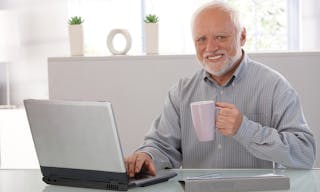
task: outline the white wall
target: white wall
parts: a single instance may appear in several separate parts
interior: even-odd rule
[[[23,99],[29,97],[48,98],[48,82],[46,61],[48,56],[65,55],[68,51],[67,22],[66,20],[68,12],[68,1],[64,0],[0,0],[0,62],[5,61],[8,65],[10,84],[11,103],[20,107]],[[10,110],[8,109],[0,109],[0,154],[2,162],[0,167],[7,168],[33,168],[37,167],[37,162],[25,115],[23,109]]]
[[[50,99],[91,100],[106,100],[112,102],[117,116],[120,134],[125,154],[131,153],[134,150],[142,143],[144,135],[149,129],[152,121],[161,111],[168,89],[181,77],[189,75],[199,68],[194,56],[190,55],[178,56],[133,56],[111,57],[49,58],[49,95]],[[311,128],[315,134],[316,138],[320,138],[319,126],[320,122],[318,115],[320,92],[317,88],[320,81],[318,73],[320,70],[320,52],[298,52],[296,53],[250,53],[251,57],[268,65],[280,71],[296,88],[300,95],[306,118]],[[320,154],[319,151],[317,166],[319,166]]]
[[[21,105],[23,98],[31,96],[35,97],[48,98],[47,80],[47,72],[46,60],[48,56],[65,55],[68,51],[67,21],[66,21],[68,9],[68,1],[62,0],[57,0],[53,1],[49,0],[1,0],[6,5],[4,10],[7,16],[5,18],[8,25],[4,26],[7,36],[7,41],[5,49],[7,51],[6,55],[9,65],[11,92],[11,102],[14,104]]]

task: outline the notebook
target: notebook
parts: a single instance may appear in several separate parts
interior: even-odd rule
[[[244,191],[263,191],[284,190],[290,190],[290,179],[288,176],[275,174],[273,173],[258,175],[247,175],[227,176],[220,173],[216,172],[214,173],[197,176],[183,178],[179,181],[183,184],[185,192],[205,192],[214,190],[216,192]]]
[[[81,187],[96,188],[126,191],[129,187],[140,186],[145,186],[165,181],[177,175],[174,171],[168,170],[158,171],[157,176],[153,177],[149,176],[136,180],[131,180],[127,175],[116,122],[111,103],[107,102],[83,101],[42,100],[41,100],[28,99],[24,101],[27,116],[31,132],[44,181],[48,184]]]

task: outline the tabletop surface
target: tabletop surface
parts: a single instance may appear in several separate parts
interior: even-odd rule
[[[159,191],[174,192],[183,192],[184,190],[179,180],[185,177],[196,176],[204,174],[216,173],[221,174],[224,176],[249,176],[272,173],[284,175],[288,176],[290,179],[290,192],[320,192],[320,169],[305,170],[287,169],[201,169],[175,169],[178,175],[167,182],[165,182],[146,187],[140,187],[132,188],[128,191],[140,191],[144,192],[155,191]],[[36,169],[0,169],[0,191],[7,192],[29,191],[36,192],[92,192],[107,191],[105,190],[79,188],[59,186],[48,185],[42,181],[42,176],[40,170]]]

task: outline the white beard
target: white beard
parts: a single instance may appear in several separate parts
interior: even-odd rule
[[[203,61],[200,61],[204,67],[206,71],[210,73],[210,74],[214,76],[219,77],[224,75],[232,69],[236,63],[241,57],[242,53],[241,49],[239,50],[235,56],[231,57],[228,58],[223,65],[220,70],[216,71],[214,71],[207,66],[214,64],[214,63],[207,62],[204,58]],[[222,50],[224,51],[218,51],[216,52],[221,53],[225,55],[226,55],[226,51]],[[207,54],[208,56],[208,54],[207,52],[204,56],[205,59]]]

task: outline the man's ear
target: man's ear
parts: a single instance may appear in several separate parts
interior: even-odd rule
[[[240,40],[241,46],[244,46],[246,41],[246,29],[247,28],[243,27],[241,33]]]

